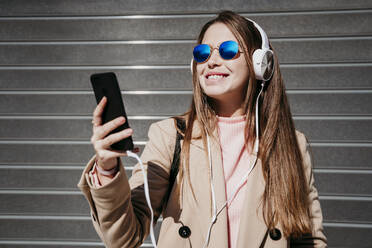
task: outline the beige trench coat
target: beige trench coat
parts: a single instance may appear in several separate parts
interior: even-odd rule
[[[212,208],[209,169],[204,146],[201,139],[196,139],[200,134],[200,126],[194,124],[190,153],[190,178],[197,201],[193,198],[187,177],[181,183],[178,176],[171,193],[168,204],[164,204],[163,199],[167,191],[169,174],[176,138],[176,132],[173,119],[166,119],[151,125],[148,134],[149,140],[142,154],[141,158],[147,171],[152,205],[156,220],[162,213],[163,219],[157,245],[160,248],[201,248],[204,244],[212,214]],[[95,156],[88,163],[83,172],[78,186],[85,196],[89,203],[94,227],[106,247],[139,247],[149,234],[150,224],[150,213],[145,198],[143,184],[143,176],[139,163],[134,167],[132,175],[128,182],[124,168],[120,165],[120,170],[111,182],[101,188],[96,189],[92,184],[87,173],[93,168]],[[267,228],[263,220],[260,200],[264,191],[265,183],[262,173],[262,167],[260,159],[247,179],[247,184],[238,237],[237,248],[258,247],[272,248],[297,247],[326,247],[326,239],[323,232],[322,221],[322,214],[312,172],[310,155],[308,150],[305,136],[296,130],[299,145],[304,159],[304,166],[311,190],[309,196],[314,225],[312,236],[295,243],[291,242],[282,236],[279,240],[274,240],[268,235]],[[226,202],[225,188],[220,145],[215,139],[211,139],[211,144],[213,183],[216,195],[217,210]],[[227,212],[225,207],[218,216],[216,221],[212,228],[208,247],[217,248],[228,248]],[[187,226],[191,232],[188,237],[181,237],[179,231],[182,226]],[[276,228],[282,233],[280,225]]]

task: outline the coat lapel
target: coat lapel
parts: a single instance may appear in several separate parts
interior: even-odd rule
[[[225,182],[223,166],[222,161],[222,154],[220,145],[217,139],[210,137],[211,149],[212,167],[213,179],[213,183],[215,195],[216,200],[217,212],[220,210],[227,200],[226,195]],[[213,226],[211,231],[211,235],[210,242],[208,247],[228,247],[228,229],[227,210],[225,206],[222,211],[217,215],[217,222]],[[217,128],[213,136],[218,138]],[[212,210],[213,209],[212,202],[211,203]]]
[[[237,248],[242,248],[247,246],[247,244],[250,244],[250,247],[260,247],[260,245],[264,239],[267,228],[266,224],[264,222],[262,214],[262,196],[264,192],[265,187],[265,183],[262,172],[262,164],[259,158],[254,168],[248,177],[246,188],[245,197],[244,203],[241,212],[241,217],[239,227],[239,231],[237,243]]]
[[[216,138],[210,137],[211,157],[212,163],[213,185],[216,199],[217,211],[220,210],[226,201],[225,184],[224,174],[222,162],[222,155],[219,142]],[[228,247],[228,237],[227,214],[226,207],[218,214],[216,223],[212,226],[209,243],[208,247]],[[201,230],[203,238],[203,245],[204,243],[213,214],[213,204],[211,196],[211,192],[210,181],[203,183],[203,186],[199,193],[202,198],[203,206],[208,211],[202,211],[209,214],[200,216],[200,220],[202,224],[201,227],[207,230]],[[191,143],[198,148],[201,156],[205,156],[207,153],[207,148],[205,147],[201,138],[198,139],[201,133],[200,126],[196,121],[193,130],[193,138]],[[208,160],[204,159],[205,163],[199,165],[208,168],[204,172],[209,172],[209,167]],[[215,129],[214,137],[218,137],[218,130]],[[205,177],[209,179],[209,176]],[[197,185],[201,187],[201,184]]]
[[[260,245],[265,238],[265,234],[267,230],[267,226],[264,222],[262,214],[262,206],[261,202],[265,187],[265,183],[262,172],[262,164],[259,158],[254,168],[248,177],[245,189],[245,197],[242,209],[237,243],[237,248],[246,248],[248,243],[252,247],[260,247]],[[215,138],[210,137],[211,147],[212,166],[213,178],[213,182],[218,210],[222,207],[226,200],[225,182],[221,149],[218,138],[218,131],[216,128],[214,135]],[[217,222],[212,226],[210,241],[208,247],[228,247],[228,228],[227,211],[225,207],[217,217]],[[200,222],[204,223],[200,226],[208,227],[213,213],[209,210],[214,208],[212,206],[210,185],[209,181],[202,190],[203,194],[207,199],[203,199],[203,202],[207,203],[208,211],[208,215],[200,217]],[[207,148],[204,147],[203,142],[201,138],[197,139],[196,137],[200,136],[200,127],[196,122],[193,129],[193,135],[192,144],[200,149],[200,153],[204,155]],[[209,164],[202,164],[209,169]],[[202,233],[206,233],[208,230],[202,230]],[[208,223],[208,225],[203,224]]]

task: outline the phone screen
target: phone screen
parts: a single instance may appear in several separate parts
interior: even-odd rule
[[[125,110],[120,89],[118,83],[116,75],[112,72],[105,73],[100,73],[91,75],[91,83],[95,94],[97,105],[105,95],[107,99],[106,105],[102,114],[102,124],[106,123],[120,116],[124,116],[126,120],[124,124],[113,130],[110,134],[118,132],[130,127],[129,126],[128,119]],[[133,150],[133,143],[132,136],[129,137],[111,145],[111,148],[117,150]]]

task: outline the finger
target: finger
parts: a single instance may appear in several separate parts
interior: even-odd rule
[[[101,150],[97,153],[99,158],[99,159],[104,162],[110,159],[125,156],[127,156],[126,152],[113,150]]]
[[[132,149],[131,152],[136,153],[137,153],[141,150],[137,147],[136,147]],[[125,152],[127,151],[121,150],[112,150],[110,151],[115,151],[120,153],[124,152],[126,154]]]
[[[133,131],[131,128],[129,128],[122,131],[112,134],[108,136],[102,140],[102,147],[105,148],[109,148],[111,145],[132,135]]]
[[[126,121],[124,117],[118,117],[105,124],[101,126],[95,127],[93,127],[93,134],[91,138],[91,143],[104,139],[108,134],[116,128],[123,124]]]
[[[105,106],[107,101],[107,98],[104,96],[98,104],[95,109],[93,113],[93,117],[92,122],[94,126],[98,126],[101,125],[102,121],[102,119],[101,117]]]
[[[101,126],[97,127],[94,131],[94,135],[95,135],[97,139],[102,139],[106,137],[109,133],[121,125],[125,123],[126,119],[122,116],[120,116],[108,122]]]

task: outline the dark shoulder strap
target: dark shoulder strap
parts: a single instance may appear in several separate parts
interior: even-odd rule
[[[175,146],[171,167],[169,180],[169,184],[166,201],[167,199],[167,202],[169,197],[175,181],[179,170],[179,164],[181,148],[180,142],[183,138],[182,134],[180,134],[177,130],[177,134]],[[184,119],[178,118],[179,117],[174,117],[175,121],[176,119],[176,124],[179,130],[184,133],[186,127]]]

